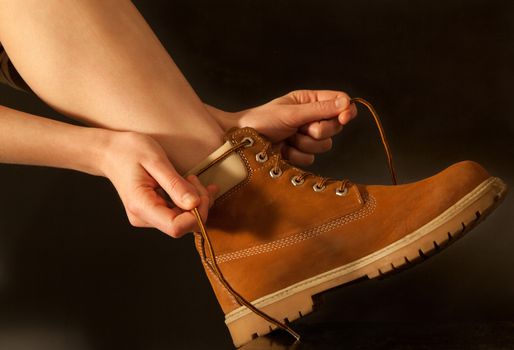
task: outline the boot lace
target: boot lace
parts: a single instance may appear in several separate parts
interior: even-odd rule
[[[200,230],[200,254],[202,259],[221,283],[240,305],[248,308],[249,310],[275,326],[287,332],[298,341],[300,340],[300,335],[284,322],[282,322],[259,309],[237,292],[224,277],[217,263],[214,250],[210,239],[197,208],[191,209],[198,223]],[[396,173],[393,163],[392,154],[382,125],[379,116],[371,104],[367,101],[361,98],[351,98],[351,103],[355,102],[366,107],[373,117],[379,133],[386,155],[392,182],[395,186],[397,183]],[[228,156],[232,153],[244,147],[249,147],[253,145],[253,139],[246,137],[203,168],[198,171],[197,175],[199,175]],[[350,180],[338,180],[319,176],[320,180],[312,187],[314,191],[318,192],[322,191],[326,188],[326,184],[332,181],[340,181],[340,185],[336,190],[336,195],[344,196],[347,192],[350,184]],[[270,171],[270,176],[274,178],[280,176],[282,173],[281,163],[287,163],[278,152],[275,158],[273,166]],[[293,176],[291,179],[292,185],[297,186],[303,184],[306,178],[310,176],[318,176],[306,171],[301,171],[298,175]],[[268,152],[271,146],[271,142],[268,142],[262,150],[256,156],[257,161],[265,163],[268,159]]]

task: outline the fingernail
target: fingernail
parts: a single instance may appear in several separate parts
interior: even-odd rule
[[[187,193],[182,196],[182,198],[183,204],[186,206],[191,206],[195,205],[198,199],[197,196],[194,195],[190,193]]]
[[[346,105],[346,99],[344,97],[340,97],[335,100],[335,104],[336,108],[341,108]]]

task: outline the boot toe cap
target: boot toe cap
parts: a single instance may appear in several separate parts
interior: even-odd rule
[[[412,183],[394,186],[366,186],[362,189],[368,196],[372,196],[376,202],[375,220],[383,225],[387,241],[393,241],[406,235],[434,219],[457,202],[490,177],[487,171],[478,163],[471,161],[462,161],[451,166],[431,177]]]

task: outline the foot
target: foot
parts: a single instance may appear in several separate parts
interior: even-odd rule
[[[269,333],[276,325],[242,305],[239,297],[251,302],[255,307],[276,320],[290,322],[312,312],[314,295],[363,277],[374,278],[415,262],[452,242],[490,212],[506,193],[506,186],[502,180],[490,176],[479,164],[469,161],[457,163],[435,175],[418,182],[393,186],[381,186],[354,184],[346,180],[325,179],[290,165],[270,146],[270,142],[251,128],[231,129],[225,136],[225,150],[231,155],[199,172],[216,174],[229,161],[233,163],[224,172],[236,174],[212,207],[207,224],[208,238],[216,259],[214,264],[203,235],[196,233],[196,245],[218,300],[225,314],[225,321],[237,347],[256,337]],[[228,289],[223,279],[231,285]],[[238,292],[237,297],[230,288]]]

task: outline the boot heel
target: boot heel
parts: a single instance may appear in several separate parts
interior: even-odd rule
[[[237,315],[226,317],[225,322],[230,332],[235,346],[238,347],[258,337],[269,333],[277,327],[252,312],[245,315],[236,319]],[[287,324],[308,314],[313,311],[313,301],[310,293],[301,292],[262,307],[258,308],[278,320],[282,321]]]

